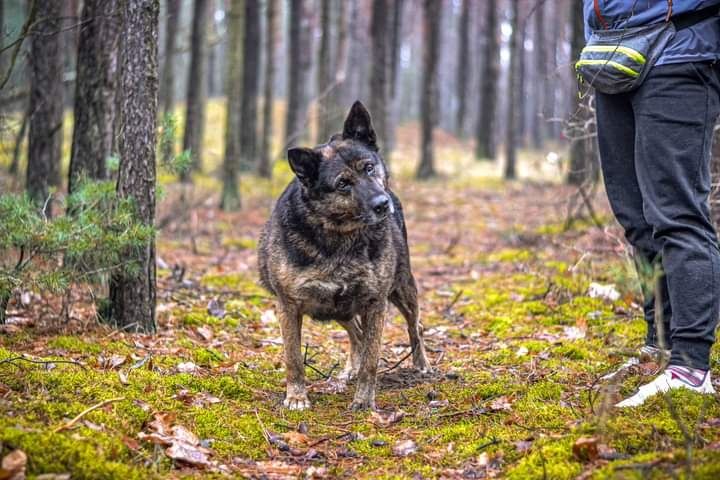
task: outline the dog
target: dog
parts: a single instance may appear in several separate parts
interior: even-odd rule
[[[288,162],[295,176],[280,197],[260,237],[258,259],[261,283],[278,298],[277,310],[282,332],[287,379],[284,406],[292,410],[302,410],[310,407],[304,380],[304,363],[301,351],[301,329],[304,314],[318,321],[335,320],[347,331],[350,341],[350,353],[340,378],[347,380],[356,378],[357,386],[351,408],[355,410],[375,409],[375,386],[383,329],[388,301],[395,305],[406,320],[414,367],[423,373],[430,370],[422,337],[415,280],[411,270],[406,228],[400,201],[389,188],[387,168],[378,150],[370,114],[359,100],[352,106],[344,123],[342,134],[333,135],[328,143],[312,148],[292,148],[288,150]]]

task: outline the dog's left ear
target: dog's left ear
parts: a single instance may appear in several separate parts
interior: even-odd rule
[[[369,112],[360,101],[356,101],[352,106],[348,115],[345,121],[342,135],[343,139],[347,139],[359,141],[365,144],[372,149],[377,150],[377,141],[375,132],[373,128],[371,118]]]
[[[308,187],[312,187],[318,179],[319,169],[319,164],[321,160],[321,156],[309,148],[292,148],[288,150],[288,160],[291,168],[302,184]]]

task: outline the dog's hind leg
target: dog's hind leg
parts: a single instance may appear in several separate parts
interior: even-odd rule
[[[391,302],[395,305],[406,320],[410,343],[412,351],[413,366],[419,371],[424,373],[430,371],[431,367],[427,359],[422,334],[422,329],[419,320],[419,311],[417,297],[417,289],[412,275],[404,276],[401,281],[397,281],[389,298]]]
[[[355,318],[349,321],[337,322],[347,331],[350,342],[350,349],[344,369],[339,376],[339,380],[348,381],[356,377],[360,367],[360,363],[363,335],[362,329],[357,318]]]
[[[286,370],[286,396],[283,403],[285,407],[291,410],[303,410],[311,407],[307,394],[304,378],[304,364],[301,351],[301,339],[302,317],[296,306],[284,302],[279,300],[279,321],[281,326]]]

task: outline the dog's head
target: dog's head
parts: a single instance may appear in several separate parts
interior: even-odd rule
[[[312,148],[293,148],[288,151],[289,164],[302,186],[304,199],[315,215],[321,216],[326,225],[337,230],[349,231],[382,222],[394,212],[394,205],[387,189],[388,179],[387,169],[378,151],[375,134],[369,112],[358,100],[353,105],[345,121],[342,134],[333,135],[328,143]]]

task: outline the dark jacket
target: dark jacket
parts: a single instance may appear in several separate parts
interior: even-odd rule
[[[665,21],[668,10],[668,2],[664,0],[584,0],[584,13],[586,37],[594,30],[624,28],[653,24]],[[666,64],[705,61],[714,61],[720,58],[720,16],[714,16],[691,27],[678,31],[665,49],[657,64]],[[717,5],[720,9],[720,0],[673,0],[673,16]]]

